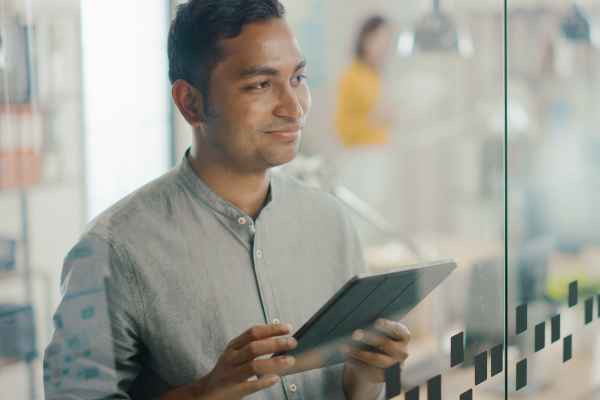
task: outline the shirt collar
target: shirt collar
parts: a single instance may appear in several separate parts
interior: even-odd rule
[[[251,219],[243,213],[231,203],[215,192],[198,176],[189,163],[187,158],[190,148],[188,148],[185,153],[181,161],[176,167],[177,170],[185,182],[187,187],[207,206],[216,212],[232,220],[236,221],[241,217]],[[269,190],[265,204],[259,214],[259,218],[273,206],[275,197],[276,188],[274,184],[273,173],[271,173],[269,186]]]

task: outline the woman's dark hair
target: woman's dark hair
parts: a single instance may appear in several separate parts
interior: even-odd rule
[[[364,43],[367,37],[372,33],[378,29],[383,25],[387,24],[386,20],[379,16],[375,16],[368,19],[363,25],[359,33],[355,49],[355,54],[357,58],[362,59],[364,58]]]
[[[168,40],[169,79],[171,84],[180,79],[184,79],[200,91],[203,97],[203,110],[208,113],[209,78],[212,71],[227,55],[219,42],[222,38],[235,38],[240,34],[244,25],[253,22],[264,22],[278,18],[284,18],[285,10],[282,4],[277,0],[191,0],[178,6],[176,15],[171,23]]]

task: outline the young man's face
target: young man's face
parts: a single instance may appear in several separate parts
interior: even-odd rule
[[[311,102],[309,91],[304,80],[305,60],[291,31],[284,19],[279,18],[265,23],[253,23],[245,25],[240,35],[232,39],[224,39],[221,44],[227,52],[225,59],[215,67],[210,77],[209,112],[211,116],[203,121],[205,137],[214,147],[220,161],[239,170],[251,172],[261,170],[288,162],[297,154],[301,133]]]

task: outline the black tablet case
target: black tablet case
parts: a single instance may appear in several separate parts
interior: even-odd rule
[[[360,275],[353,278],[345,285],[306,323],[292,336],[298,340],[298,346],[292,350],[274,354],[273,357],[284,355],[293,355],[297,361],[293,367],[270,372],[283,376],[346,362],[339,355],[338,346],[345,342],[353,342],[349,335],[356,329],[366,329],[374,331],[373,322],[380,317],[399,321],[442,282],[447,278],[457,265],[453,259],[447,260],[375,272],[370,276],[360,278]]]

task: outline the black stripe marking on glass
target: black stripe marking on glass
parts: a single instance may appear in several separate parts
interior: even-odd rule
[[[386,396],[386,399],[390,399],[400,394],[400,364],[396,363],[390,367],[385,369]]]
[[[460,400],[472,400],[473,398],[472,389],[469,389],[469,390],[465,392],[460,395]]]
[[[516,364],[516,389],[517,391],[521,389],[527,385],[527,359],[522,360]]]
[[[526,303],[519,305],[516,309],[516,333],[517,335],[527,330],[527,303]]]
[[[572,335],[569,335],[563,339],[563,363],[571,359],[572,355]]]
[[[420,387],[418,386],[415,387],[405,393],[405,400],[419,400]]]
[[[593,297],[591,297],[585,300],[585,324],[589,324],[593,319]]]
[[[535,352],[539,351],[545,347],[545,321],[535,326]]]
[[[503,370],[503,348],[504,346],[502,342],[491,349],[491,375],[492,377],[502,372]]]
[[[551,343],[553,343],[559,340],[561,335],[560,330],[560,314],[559,314],[551,318]]]
[[[460,332],[459,334],[455,335],[451,338],[451,368],[463,362],[464,360],[464,332]]]
[[[474,357],[475,373],[475,385],[478,385],[486,380],[487,380],[487,350]]]
[[[427,385],[427,396],[428,400],[441,400],[441,393],[442,379],[441,375],[437,375],[437,376],[428,380]]]
[[[576,305],[578,301],[578,285],[577,281],[574,281],[569,284],[569,288],[568,303],[569,307],[572,307]]]

